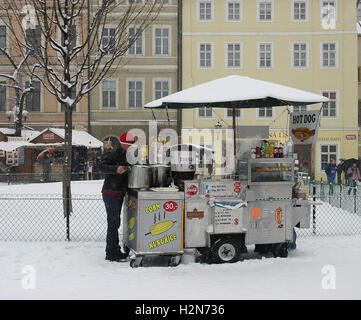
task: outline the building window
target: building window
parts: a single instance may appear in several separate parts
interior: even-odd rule
[[[338,145],[336,144],[322,144],[320,147],[321,153],[320,151],[321,166],[320,166],[322,171],[324,171],[326,168],[328,163],[330,163],[331,159],[334,159],[336,161],[337,161],[338,155]]]
[[[70,39],[70,45],[69,47],[71,51],[76,45],[76,26],[74,25],[72,25],[70,29],[69,37]],[[62,46],[65,46],[64,39],[64,35],[61,31],[61,40]]]
[[[298,21],[306,21],[307,19],[307,2],[305,1],[300,1],[294,0],[293,3],[293,20]]]
[[[103,29],[101,43],[102,41],[102,49],[108,54],[113,54],[115,51],[115,33],[116,29],[114,28],[107,27]]]
[[[233,109],[229,108],[227,108],[225,112],[225,118],[228,119],[233,119]],[[241,109],[236,108],[235,113],[236,111],[236,118],[242,118],[242,114]]]
[[[307,43],[294,43],[293,46],[293,67],[296,68],[304,68],[308,67],[308,48]]]
[[[169,28],[155,28],[155,54],[158,55],[169,55],[169,43],[170,43],[169,39],[170,31],[169,33]]]
[[[169,0],[155,0],[155,3],[168,4],[169,4]]]
[[[264,107],[262,108],[258,108],[258,118],[273,118],[273,107]]]
[[[321,62],[322,67],[327,68],[333,68],[337,67],[337,46],[336,42],[332,42],[330,43],[321,43],[321,56],[322,64]]]
[[[155,81],[154,85],[155,95],[155,99],[159,99],[161,98],[169,95],[169,81]]]
[[[4,86],[6,83],[5,81],[1,81],[0,84],[0,111],[5,111],[6,109],[6,87]]]
[[[259,46],[259,68],[272,68],[273,66],[273,47],[272,43],[260,43]]]
[[[41,110],[40,85],[40,81],[34,81],[33,80],[32,85],[33,90],[29,91],[31,92],[26,95],[26,110],[30,112],[34,112],[39,111]],[[26,88],[30,88],[30,82],[26,80]]]
[[[142,100],[143,92],[143,85],[142,81],[133,80],[128,82],[128,107],[133,108],[141,108],[143,104],[143,98]]]
[[[198,118],[201,119],[213,119],[213,108],[211,107],[201,107],[203,108],[198,108]]]
[[[321,3],[321,20],[326,21],[330,20],[331,21],[336,21],[337,19],[337,1],[335,0],[322,0]]]
[[[240,0],[236,1],[228,0],[227,3],[227,21],[231,21],[240,22],[241,20],[241,2]]]
[[[329,101],[324,103],[323,105],[322,112],[322,117],[327,118],[336,118],[337,116],[337,92],[335,91],[325,91],[321,93],[323,94],[322,95],[330,99],[329,100]]]
[[[199,17],[198,15],[199,21],[212,21],[213,19],[213,1],[207,0],[209,1],[204,0],[206,1],[199,1],[198,4],[198,9]]]
[[[140,28],[138,27],[133,27],[129,28],[129,38],[130,43],[129,52],[130,55],[142,55],[143,53],[143,34],[141,33],[139,34],[140,30]],[[139,36],[138,36],[137,40],[134,41],[135,37],[137,37],[138,34]]]
[[[293,106],[293,112],[304,112],[308,110],[308,106],[307,105],[303,105],[301,106]]]
[[[226,64],[228,68],[241,68],[242,66],[241,62],[242,52],[242,44],[240,43],[228,43],[226,44],[227,48],[227,62]]]
[[[6,27],[4,26],[0,26],[0,47],[4,49],[6,49]],[[4,52],[0,51],[0,55],[4,54],[2,53]]]
[[[76,86],[73,86],[71,89],[71,94],[70,98],[73,99],[75,99],[76,95]],[[65,104],[63,103],[61,103],[61,112],[64,112],[65,110]],[[64,92],[65,91],[64,86],[63,84],[62,86],[62,92]]]
[[[34,29],[30,28],[26,29],[26,37],[25,41],[27,46],[27,51],[29,51],[33,54],[40,54],[41,50],[41,31],[39,26],[36,26]]]
[[[199,46],[199,67],[202,68],[212,68],[212,44],[208,43],[201,43]]]
[[[258,2],[258,21],[262,22],[266,22],[273,21],[273,0],[263,0]]]
[[[103,80],[102,83],[102,108],[116,108],[116,81],[114,80]]]

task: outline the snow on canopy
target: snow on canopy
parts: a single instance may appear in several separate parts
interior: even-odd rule
[[[327,102],[328,98],[306,91],[274,83],[237,75],[231,75],[194,86],[154,101],[150,102],[145,105],[146,108],[189,108],[207,106],[229,108],[233,107],[233,102],[237,102],[236,108],[251,108],[272,106],[293,105],[306,105],[323,102]]]

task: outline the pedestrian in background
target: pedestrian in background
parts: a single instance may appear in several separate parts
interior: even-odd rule
[[[337,166],[337,181],[338,185],[341,185],[342,184],[342,180],[343,166],[345,159],[342,159],[341,157],[340,162]]]
[[[50,152],[48,151],[47,150],[44,154],[43,158],[41,160],[43,172],[43,182],[45,183],[50,182],[51,161],[50,156]]]
[[[349,179],[349,188],[348,193],[350,196],[352,188],[354,188],[354,195],[356,195],[356,185],[357,181],[361,181],[361,177],[359,167],[358,169],[357,164],[355,161],[352,166],[348,168],[347,173],[347,175]]]
[[[329,184],[330,190],[330,194],[333,194],[333,185],[335,180],[337,169],[336,163],[334,158],[332,158],[330,163],[327,166],[325,172],[327,176],[327,180]]]

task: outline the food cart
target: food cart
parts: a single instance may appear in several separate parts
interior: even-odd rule
[[[235,262],[239,260],[241,252],[247,252],[247,245],[255,245],[255,251],[262,253],[272,252],[275,257],[287,257],[287,246],[293,239],[293,227],[308,228],[310,224],[310,208],[313,203],[304,198],[293,197],[292,190],[295,180],[295,158],[261,158],[253,159],[249,157],[238,166],[234,176],[227,179],[216,179],[193,176],[177,176],[176,191],[168,194],[163,190],[148,188],[138,191],[132,191],[128,205],[128,221],[124,224],[125,243],[135,254],[135,260],[130,264],[134,267],[140,266],[142,257],[149,254],[170,255],[170,265],[177,265],[185,249],[197,249],[206,260],[215,263]],[[149,103],[144,107],[155,108],[190,108],[208,106],[227,108],[250,108],[291,105],[305,105],[329,101],[325,97],[304,91],[246,77],[232,76],[204,83]],[[176,208],[172,214],[165,209],[170,202]],[[171,234],[175,234],[178,241],[170,246]],[[236,137],[234,136],[234,154],[236,154]],[[152,236],[151,242],[146,238]]]

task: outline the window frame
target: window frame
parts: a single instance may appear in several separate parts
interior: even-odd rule
[[[39,105],[39,110],[30,110],[28,109],[27,100],[30,94],[33,94],[33,92],[30,92],[30,93],[26,95],[24,103],[24,110],[28,110],[27,111],[32,113],[33,112],[37,113],[40,112],[44,112],[43,95],[43,87],[41,81],[37,80],[33,80],[33,82],[38,82],[39,84],[39,101],[40,107]],[[28,88],[27,83],[31,84],[30,83],[30,79],[26,78],[24,81],[25,88]]]
[[[307,0],[292,0],[291,13],[291,21],[296,22],[308,22],[309,20],[309,1]],[[305,19],[295,19],[295,3],[299,3],[297,2],[304,2],[305,4]]]
[[[152,93],[153,91],[153,100],[154,100],[158,99],[156,97],[156,82],[168,82],[168,91],[169,91],[168,95],[171,94],[172,90],[171,92],[171,78],[153,78],[152,83],[153,83],[152,87],[153,87]]]
[[[214,14],[215,10],[214,5],[214,0],[197,0],[197,6],[196,15],[197,13],[196,21],[200,23],[205,23],[214,22]],[[200,4],[203,2],[212,4],[211,5],[211,18],[207,20],[208,19],[201,19],[200,16]]]
[[[274,4],[275,6],[274,0],[257,0],[257,19],[256,21],[260,23],[267,23],[274,22],[275,18],[275,9]],[[264,3],[270,3],[271,5],[271,19],[269,20],[264,20],[260,19],[260,15],[261,11],[260,9],[260,5]]]
[[[323,12],[322,10],[323,6],[323,2],[326,1],[330,2],[333,1],[335,2],[335,22],[339,21],[338,20],[338,1],[336,0],[320,0],[320,20],[322,23],[323,19]],[[329,20],[328,18],[327,20]]]
[[[275,119],[276,111],[275,113],[275,108],[273,107],[260,107],[256,109],[256,120],[273,120]],[[265,116],[266,114],[267,108],[272,108],[272,117],[264,116],[260,116],[259,112],[261,108],[262,109],[265,109]]]
[[[225,0],[225,21],[231,23],[238,23],[243,21],[243,0]],[[239,17],[240,16],[238,20],[234,19],[229,19],[229,4],[232,3],[239,3],[240,11]]]
[[[335,145],[336,147],[336,163],[337,163],[340,157],[340,142],[338,141],[331,141],[329,142],[319,142],[318,145],[319,156],[318,159],[318,172],[322,174],[323,173],[325,173],[325,170],[322,169],[322,154],[323,154],[322,150],[322,146],[328,146]],[[330,152],[331,151],[328,151],[328,164],[330,160],[329,156]]]
[[[0,94],[2,90],[3,90],[5,97],[4,110],[0,109],[0,112],[4,112],[8,110],[7,105],[8,95],[7,88],[5,85],[4,87],[0,87]],[[0,84],[2,84],[6,85],[8,83],[4,80],[2,80],[1,82],[0,80]]]
[[[227,120],[233,120],[233,114],[232,116],[228,116],[228,111],[230,110],[234,111],[230,108],[224,108],[224,119]],[[239,116],[236,116],[236,119],[239,120],[243,120],[244,118],[244,109],[239,109],[237,107],[236,111],[236,113],[238,109],[239,110],[240,114]]]
[[[144,56],[145,54],[145,30],[142,30],[142,32],[141,39],[138,38],[133,44],[133,45],[129,47],[127,51],[127,55],[133,57],[137,57]],[[141,40],[142,48],[142,52],[140,53],[136,53],[136,45],[138,40]],[[130,36],[130,29],[135,28],[142,28],[140,27],[135,25],[131,25],[129,26],[128,27],[128,31],[127,29],[128,35],[128,40]],[[130,48],[133,46],[135,46],[134,51],[135,49],[135,53],[130,53]]]
[[[323,95],[324,93],[328,93],[335,92],[336,94],[336,101],[335,108],[336,106],[335,113],[336,111],[336,116],[325,116],[323,115],[323,111],[321,111],[321,120],[338,120],[339,118],[340,113],[339,110],[339,90],[337,89],[323,89],[322,91],[321,89],[320,95],[324,96]],[[330,102],[328,101],[329,102],[324,102],[327,104]]]
[[[100,110],[105,111],[110,110],[114,110],[119,109],[119,103],[118,96],[119,88],[118,83],[118,79],[114,78],[106,78],[108,79],[103,79],[100,84]],[[103,82],[106,81],[114,81],[115,83],[115,107],[104,107],[103,102]]]
[[[198,42],[198,55],[197,59],[198,69],[204,69],[209,70],[214,68],[214,42]],[[201,45],[210,45],[211,47],[211,57],[210,61],[211,65],[209,66],[201,66]]]
[[[159,56],[159,57],[163,56],[167,57],[172,55],[171,48],[172,44],[172,40],[171,33],[172,30],[170,25],[154,25],[153,28],[153,55],[155,56]],[[157,54],[156,51],[156,29],[162,29],[160,30],[167,29],[168,29],[168,54],[160,53],[162,54]],[[163,50],[163,46],[162,47],[162,52]],[[162,37],[161,39],[163,39]],[[163,40],[162,43],[163,44]]]
[[[144,106],[145,92],[145,88],[144,83],[145,85],[145,80],[141,78],[127,78],[126,81],[126,109],[129,110],[143,110]],[[134,106],[134,107],[129,106],[129,96],[130,98],[129,91],[129,83],[134,81],[135,82],[141,82],[142,84],[142,96],[141,107]],[[135,106],[137,101],[136,98],[136,94],[135,97]]]
[[[100,35],[101,47],[103,50],[103,33],[104,29],[115,29],[116,32],[116,26],[114,25],[105,25],[102,30],[102,34]],[[111,55],[114,53],[109,53],[109,51],[107,51],[106,55]],[[108,41],[109,41],[111,37],[108,34],[107,38],[108,36]]]
[[[233,42],[229,41],[231,42],[225,42],[225,69],[237,69],[235,70],[243,69],[243,42]],[[229,66],[229,65],[228,52],[229,54],[228,47],[229,45],[240,45],[240,66]]]
[[[4,49],[8,48],[7,47],[8,39],[8,29],[6,25],[0,25],[0,28],[5,28],[5,32],[4,36],[5,40],[5,44]],[[0,58],[5,55],[0,51]]]
[[[294,69],[308,69],[310,65],[309,66],[310,52],[309,45],[309,41],[295,41],[291,42],[291,68]],[[294,54],[295,52],[294,46],[297,45],[302,45],[305,44],[306,46],[306,66],[295,66]]]
[[[321,41],[320,44],[320,68],[323,69],[338,69],[339,65],[338,61],[339,59],[339,51],[338,40],[334,40],[332,41]],[[335,66],[324,66],[324,62],[323,53],[324,53],[323,46],[325,44],[335,44]]]
[[[273,69],[274,67],[274,43],[272,42],[267,41],[263,42],[264,41],[257,43],[258,50],[257,51],[257,69]],[[267,67],[262,67],[260,61],[261,63],[260,56],[261,54],[260,47],[263,44],[270,44],[271,46],[271,66]]]
[[[196,111],[196,120],[200,120],[200,121],[204,120],[206,121],[211,120],[215,120],[215,108],[213,107],[200,107],[202,108],[197,108]],[[204,109],[205,108],[211,108],[212,110],[212,116],[204,116],[204,117],[199,115],[199,113],[200,109]]]

